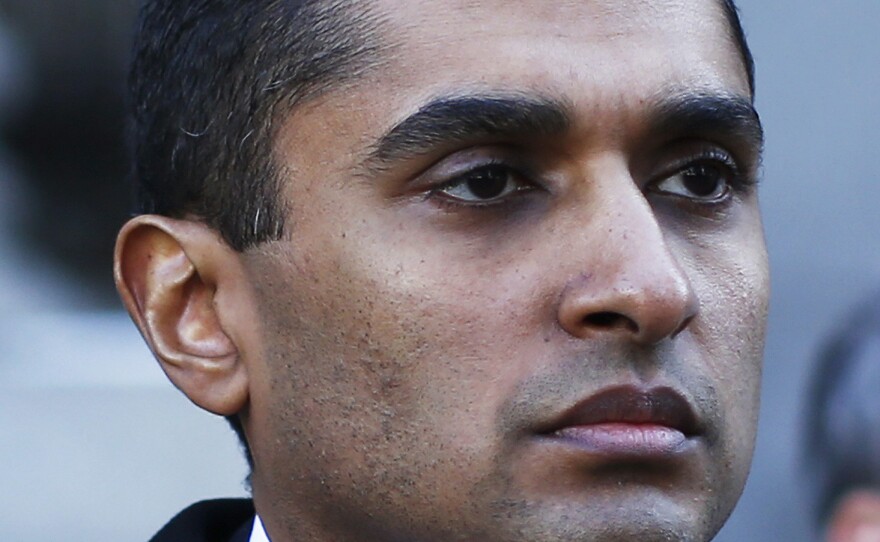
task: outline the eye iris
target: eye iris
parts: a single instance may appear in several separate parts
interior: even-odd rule
[[[723,177],[721,171],[716,167],[706,164],[702,164],[689,167],[682,175],[682,181],[686,188],[697,196],[704,197],[709,197],[717,194],[723,181]]]
[[[499,167],[486,167],[472,173],[467,180],[467,187],[475,197],[482,199],[491,199],[502,195],[507,187],[509,178],[507,171]]]

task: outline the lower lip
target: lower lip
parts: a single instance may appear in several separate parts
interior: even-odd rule
[[[667,426],[648,424],[604,423],[584,426],[567,427],[548,435],[553,439],[574,446],[592,454],[609,457],[635,458],[656,458],[672,456],[684,451],[688,448],[689,438],[679,430]]]

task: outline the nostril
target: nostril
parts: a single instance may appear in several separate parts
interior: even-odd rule
[[[612,329],[618,327],[624,327],[634,332],[638,331],[637,325],[630,318],[615,312],[605,311],[592,313],[584,317],[584,324],[591,327],[603,329]]]
[[[611,312],[600,312],[587,315],[584,319],[586,324],[596,327],[606,328],[609,327],[613,327],[615,323],[619,320],[619,315]]]

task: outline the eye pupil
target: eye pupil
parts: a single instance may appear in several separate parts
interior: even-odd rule
[[[504,168],[495,166],[489,166],[473,172],[469,177],[467,181],[467,186],[471,193],[477,197],[483,199],[491,199],[499,196],[503,194],[507,186],[509,179],[508,173]]]
[[[717,167],[706,164],[692,166],[682,173],[682,181],[686,188],[697,196],[706,197],[712,196],[718,191],[722,178],[722,174]]]

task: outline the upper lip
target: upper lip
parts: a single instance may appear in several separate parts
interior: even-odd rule
[[[700,432],[699,422],[692,406],[680,393],[670,387],[654,387],[646,389],[634,386],[624,385],[604,389],[581,401],[566,411],[548,426],[544,433],[550,434],[569,427],[584,426],[612,423],[666,426],[680,431],[687,437],[694,436]]]

